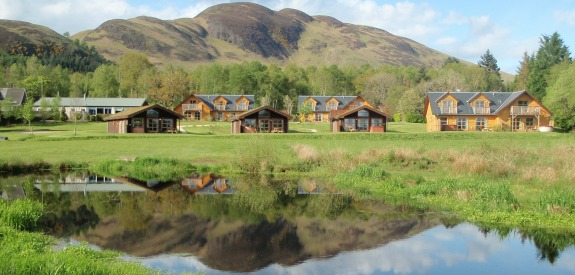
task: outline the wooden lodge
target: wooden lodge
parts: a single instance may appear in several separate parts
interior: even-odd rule
[[[371,107],[375,107],[360,96],[298,96],[298,107],[301,108],[305,105],[309,105],[312,109],[312,113],[306,116],[304,121],[317,122],[325,122],[330,121],[330,116],[332,111],[345,110],[349,110],[366,105]]]
[[[255,99],[254,95],[206,95],[192,94],[185,99],[173,109],[174,111],[184,116],[188,120],[203,120],[226,121],[230,121],[236,118],[236,116],[246,111],[254,109]]]
[[[237,118],[232,121],[232,133],[287,133],[289,129],[288,123],[291,118],[291,116],[283,112],[271,108],[267,106],[263,106],[247,112],[240,114]]]
[[[331,123],[330,127],[332,132],[387,132],[386,122],[388,115],[381,111],[367,105],[362,105],[362,106],[349,110],[337,110],[331,112]]]
[[[152,105],[133,108],[105,117],[104,120],[108,122],[108,133],[178,133],[178,121],[184,118],[183,116],[159,105]]]
[[[538,100],[526,91],[516,92],[429,92],[425,100],[424,113],[427,120],[427,131],[491,131],[495,129],[509,129],[513,131],[532,131],[544,126],[554,126],[551,117],[552,113]]]

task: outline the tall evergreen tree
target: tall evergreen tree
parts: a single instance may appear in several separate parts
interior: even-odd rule
[[[497,63],[496,59],[491,53],[489,49],[487,49],[486,53],[481,56],[478,65],[484,69],[484,75],[485,87],[482,88],[486,91],[497,90],[501,90],[503,86],[503,82],[500,75],[500,69]]]
[[[512,87],[516,90],[526,90],[529,78],[530,69],[529,64],[531,59],[527,52],[524,52],[524,54],[516,75],[514,81],[514,87]]]
[[[548,85],[546,78],[553,66],[560,63],[571,60],[568,48],[564,43],[559,34],[556,32],[550,36],[544,35],[540,38],[540,46],[535,56],[529,64],[530,69],[527,87],[530,92],[541,101],[545,96]]]

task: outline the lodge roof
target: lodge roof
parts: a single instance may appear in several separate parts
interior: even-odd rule
[[[342,110],[332,111],[332,115],[331,120],[335,120],[340,119],[362,110],[367,110],[378,114],[384,117],[389,117],[389,115],[382,111],[371,107],[366,105],[363,105],[358,107],[350,110]]]
[[[121,120],[130,118],[134,117],[139,114],[145,112],[150,109],[159,109],[164,112],[168,113],[178,118],[178,119],[182,119],[185,117],[171,110],[156,104],[157,105],[152,105],[136,107],[128,109],[112,115],[108,116],[103,119],[106,121],[117,120]]]
[[[11,99],[13,104],[15,105],[19,105],[23,104],[26,100],[27,96],[26,91],[26,89],[22,88],[1,88],[0,91],[0,100],[2,100]]]
[[[142,106],[147,104],[147,98],[94,98],[86,97],[88,98],[78,97],[62,97],[60,102],[60,106],[67,107],[77,106],[80,107],[137,107]],[[45,97],[44,99],[50,104],[56,98],[52,97]],[[42,98],[34,103],[35,108],[41,105]]]
[[[289,120],[292,118],[290,115],[282,111],[277,110],[272,108],[268,106],[263,106],[249,111],[247,111],[238,115],[234,120],[235,121],[242,119],[248,116],[260,112],[258,111],[266,110],[270,111],[280,115],[281,116],[283,116]]]
[[[225,95],[213,94],[209,95],[205,94],[191,94],[188,98],[178,105],[178,106],[182,104],[186,104],[186,101],[190,98],[195,96],[197,98],[205,104],[212,110],[215,110],[216,108],[214,104],[214,100],[220,97],[226,100],[226,106],[225,111],[244,111],[239,109],[239,106],[235,105],[236,101],[242,97],[245,97],[249,102],[248,109],[253,109],[255,104],[255,95]]]
[[[522,95],[526,94],[541,105],[541,107],[545,108],[539,101],[526,91],[518,91],[516,92],[443,92],[428,92],[427,95],[429,102],[434,104],[429,104],[433,115],[441,115],[440,105],[436,104],[439,100],[448,95],[452,96],[458,101],[457,106],[457,115],[474,115],[472,101],[480,95],[482,95],[490,101],[490,114],[495,115],[510,105]]]
[[[314,99],[317,103],[316,104],[316,109],[320,111],[322,106],[327,106],[327,101],[328,101],[333,98],[334,99],[338,101],[339,103],[337,107],[338,109],[342,109],[358,97],[359,96],[298,96],[298,106],[302,106],[305,101],[309,98],[310,98]],[[324,107],[323,110],[327,110]]]

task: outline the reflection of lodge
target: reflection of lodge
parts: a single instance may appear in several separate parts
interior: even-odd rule
[[[301,179],[298,183],[298,194],[320,194],[324,193],[335,194],[337,193],[335,186],[329,184],[318,179],[310,178],[304,178],[306,179]]]
[[[65,177],[55,182],[51,180],[37,180],[35,184],[36,188],[43,191],[52,192],[58,191],[61,192],[84,192],[85,194],[89,192],[142,192],[147,190],[157,192],[169,186],[174,184],[174,182],[140,181],[135,179],[119,177],[111,178],[94,175],[80,176],[68,175]]]
[[[230,194],[234,193],[230,186],[225,178],[217,176],[213,174],[199,175],[201,174],[195,174],[190,177],[183,180],[181,184],[186,190],[193,194]]]

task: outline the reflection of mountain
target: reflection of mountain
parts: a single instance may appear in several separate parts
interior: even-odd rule
[[[136,231],[123,231],[121,223],[115,218],[104,219],[96,228],[74,238],[82,241],[86,241],[108,249],[123,251],[136,256],[151,256],[160,254],[183,253],[191,253],[201,258],[203,263],[215,269],[240,272],[247,272],[263,268],[273,263],[292,265],[310,258],[323,257],[330,257],[344,251],[369,249],[391,241],[408,237],[440,224],[439,220],[416,216],[405,218],[384,219],[373,217],[365,219],[340,217],[334,220],[300,217],[292,221],[281,218],[273,222],[261,222],[254,224],[245,224],[235,221],[200,219],[193,215],[187,214],[176,218],[166,219],[156,215],[144,230]]]

